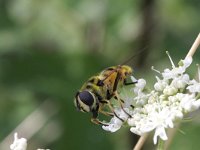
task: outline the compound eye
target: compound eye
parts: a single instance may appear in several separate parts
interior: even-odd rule
[[[78,96],[81,101],[86,105],[88,106],[92,106],[94,103],[94,97],[92,93],[88,91],[82,91],[84,92],[80,92]]]

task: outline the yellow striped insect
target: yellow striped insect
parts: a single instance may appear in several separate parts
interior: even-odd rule
[[[77,93],[74,100],[75,105],[78,109],[79,110],[83,112],[91,112],[92,116],[91,121],[96,124],[98,124],[107,125],[107,124],[99,120],[98,117],[99,113],[101,113],[108,116],[112,116],[114,115],[120,119],[120,120],[124,121],[124,120],[118,117],[113,108],[110,102],[112,98],[115,98],[119,103],[121,107],[127,115],[129,115],[123,108],[123,100],[120,99],[117,91],[119,86],[134,84],[136,82],[133,82],[127,83],[127,78],[133,73],[133,69],[130,66],[126,65],[120,65],[116,66],[113,66],[105,69],[97,75],[96,76],[92,76],[88,81],[84,83],[80,90]],[[103,109],[107,106],[109,107],[110,111],[106,111]]]

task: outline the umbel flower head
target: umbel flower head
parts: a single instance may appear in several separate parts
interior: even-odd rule
[[[177,66],[175,66],[167,51],[172,67],[171,69],[167,68],[162,72],[155,70],[153,67],[151,68],[159,74],[155,77],[157,81],[154,85],[153,90],[149,91],[145,90],[146,88],[146,81],[143,79],[138,79],[134,87],[134,88],[130,90],[134,93],[134,97],[127,97],[124,99],[125,103],[124,108],[132,117],[130,117],[120,108],[116,108],[115,110],[118,116],[127,121],[123,122],[114,116],[110,121],[108,126],[103,126],[103,129],[112,132],[118,131],[125,122],[130,126],[130,131],[138,135],[142,135],[148,132],[154,131],[153,141],[155,145],[157,142],[157,138],[160,137],[163,141],[168,139],[166,132],[166,128],[172,128],[176,125],[174,124],[182,119],[183,119],[184,115],[188,113],[198,109],[200,106],[200,101],[199,97],[200,89],[200,82],[190,78],[190,76],[186,73],[186,69],[191,65],[192,61],[192,57],[187,57],[179,62]],[[136,80],[133,76],[132,79],[134,81]],[[199,75],[200,77],[200,72],[198,68]],[[131,104],[134,108],[130,107]]]

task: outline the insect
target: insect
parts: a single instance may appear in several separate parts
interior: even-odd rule
[[[83,112],[91,112],[92,116],[91,121],[96,124],[98,124],[107,125],[107,124],[99,120],[98,117],[99,113],[101,113],[108,116],[112,116],[114,115],[120,119],[121,121],[125,121],[124,120],[117,116],[110,102],[112,98],[115,98],[119,103],[122,109],[125,113],[131,117],[124,109],[123,106],[123,100],[121,100],[118,94],[118,90],[117,90],[119,86],[123,86],[133,84],[137,83],[136,82],[132,82],[128,83],[127,78],[133,73],[133,69],[130,66],[126,65],[117,65],[119,66],[114,66],[107,68],[95,76],[93,76],[86,82],[76,94],[74,101],[75,105],[77,109]],[[110,110],[111,111],[105,111],[104,109],[107,105]]]

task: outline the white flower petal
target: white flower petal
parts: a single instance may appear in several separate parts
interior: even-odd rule
[[[131,76],[132,83],[133,82],[137,82],[137,79],[133,76]]]
[[[154,144],[157,144],[157,140],[158,136],[163,140],[167,140],[168,138],[165,131],[164,127],[157,127],[155,131],[154,137],[153,138]]]
[[[108,126],[102,126],[103,129],[107,131],[114,132],[115,132],[120,129],[123,123],[122,121],[115,116],[110,120],[110,123],[109,121]]]
[[[199,99],[197,100],[192,104],[196,107],[194,108],[198,109],[200,106],[200,99]]]
[[[157,81],[154,85],[154,89],[158,91],[163,91],[163,90],[167,85],[168,87],[168,80],[161,80],[156,76]]]
[[[190,66],[192,62],[192,60],[193,60],[191,56],[187,57],[183,60],[183,66],[186,68]]]
[[[103,129],[107,131],[114,132],[115,132],[121,128],[121,126],[115,124],[111,124],[108,126],[102,126]]]
[[[109,126],[102,126],[103,129],[107,131],[114,132],[115,132],[121,128],[121,126],[117,124],[109,124]]]
[[[155,130],[155,126],[156,127],[154,123],[146,123],[146,125],[144,125],[141,129],[142,132],[144,133],[152,131],[154,128]]]
[[[200,91],[200,83],[193,79],[193,80],[189,82],[190,85],[186,88],[190,91],[188,92],[195,93],[199,93]]]
[[[133,89],[134,92],[137,96],[138,94],[139,96],[140,92],[141,94],[144,89],[146,85],[146,81],[144,79],[140,79],[136,81],[138,82],[136,83],[134,88]]]
[[[167,70],[166,68],[162,74],[163,78],[167,80],[170,79],[174,78],[175,77],[177,76],[174,74],[174,72],[167,68]]]
[[[173,79],[171,83],[171,85],[172,85],[176,88],[181,89],[185,88],[185,87],[189,82],[189,76],[186,74],[185,74],[181,76]]]
[[[146,83],[147,82],[143,79],[139,79],[138,82],[137,84],[136,82],[136,86],[139,88],[143,89],[145,87]]]
[[[138,135],[142,135],[143,133],[138,129],[134,127],[131,127],[130,130],[131,132]]]
[[[163,91],[164,94],[169,96],[172,95],[173,95],[178,92],[178,89],[173,86],[167,86]]]

